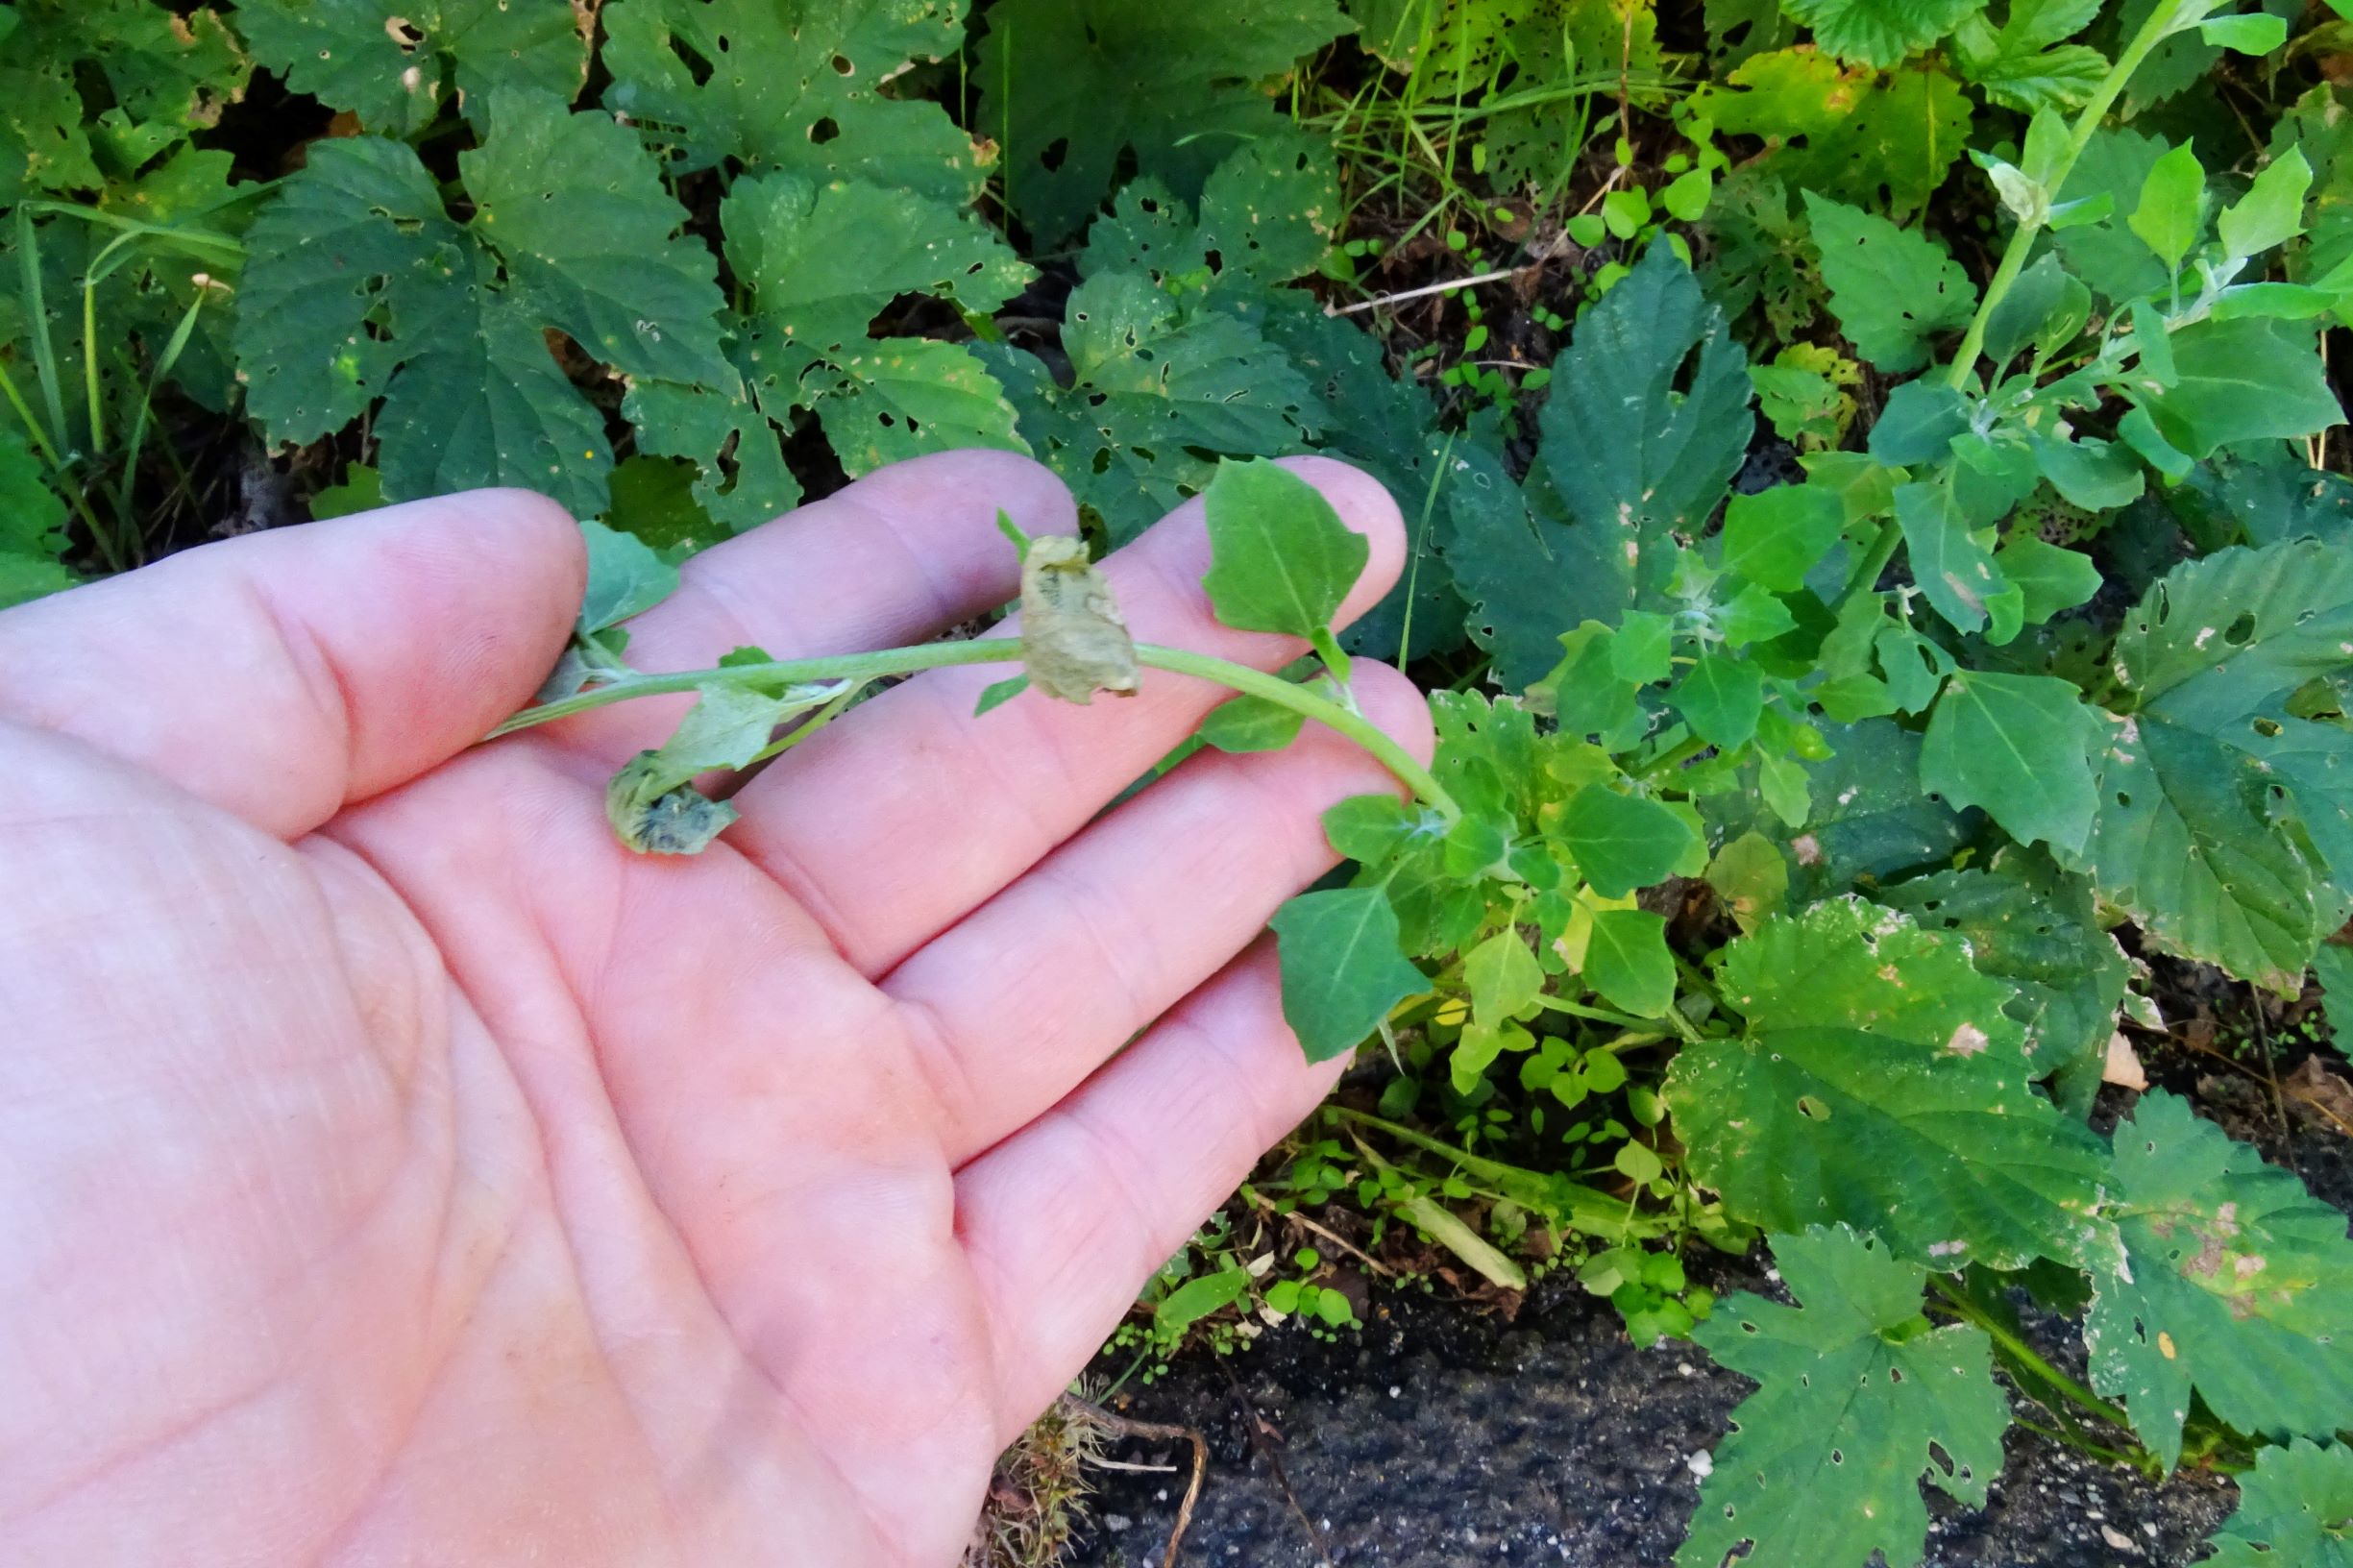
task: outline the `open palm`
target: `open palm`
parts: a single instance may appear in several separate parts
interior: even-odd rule
[[[1328,733],[1260,757],[1199,754],[1115,811],[1102,810],[1219,699],[1210,686],[1154,672],[1137,699],[1075,708],[1031,695],[973,720],[989,667],[933,672],[870,701],[745,786],[742,823],[700,858],[638,858],[617,846],[601,812],[603,778],[677,717],[654,698],[466,751],[553,663],[581,593],[576,530],[546,502],[496,491],[217,546],[0,616],[0,1559],[12,1564],[951,1564],[965,1542],[994,1455],[1084,1363],[1145,1277],[1329,1085],[1282,1025],[1264,919],[1330,863],[1318,811],[1389,781],[1380,766]],[[635,625],[632,663],[691,669],[744,642],[786,658],[916,641],[1011,597],[1017,568],[992,519],[1001,505],[1033,533],[1072,529],[1070,499],[1042,468],[1001,453],[957,453],[898,465],[696,560],[681,593]],[[1196,503],[1115,556],[1108,570],[1138,636],[1279,668],[1300,646],[1217,627],[1197,583],[1208,551]],[[1300,463],[1373,548],[1354,614],[1395,576],[1403,535],[1388,499],[1350,469]],[[1392,672],[1364,667],[1360,699],[1410,744],[1427,747],[1421,703]]]

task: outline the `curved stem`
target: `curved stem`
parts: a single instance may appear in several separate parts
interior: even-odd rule
[[[1981,1330],[2042,1381],[2094,1415],[2127,1433],[2133,1430],[2128,1414],[2084,1384],[2067,1375],[1941,1276],[1931,1275],[1929,1285],[1947,1309]]]
[[[1021,662],[1024,654],[1017,638],[995,637],[627,678],[518,712],[489,733],[488,740],[634,698],[697,691],[715,686],[742,684],[775,685],[848,680],[861,685],[884,677],[948,666]],[[1140,643],[1134,649],[1138,664],[1210,680],[1298,713],[1342,734],[1380,760],[1450,823],[1460,818],[1459,805],[1418,759],[1368,720],[1308,688],[1248,666],[1183,649]]]
[[[1135,650],[1140,664],[1208,679],[1284,706],[1338,732],[1371,753],[1451,823],[1460,819],[1460,808],[1448,792],[1410,752],[1367,719],[1304,686],[1253,668],[1188,650],[1140,644]]]
[[[2073,121],[2068,144],[2047,176],[2047,192],[2055,198],[2095,133],[2144,61],[2172,32],[2183,8],[2196,0],[2160,0]],[[2035,217],[2018,222],[1946,374],[1946,383],[1954,390],[1963,390],[1981,354],[1991,319],[2022,271],[2047,219]],[[1902,539],[1899,523],[1889,517],[1842,590],[1833,612],[1874,585]]]

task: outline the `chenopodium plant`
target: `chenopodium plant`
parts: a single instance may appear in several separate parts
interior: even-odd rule
[[[647,675],[627,666],[625,623],[675,588],[675,569],[637,539],[589,523],[590,583],[571,646],[534,703],[500,726],[501,735],[635,697],[690,691],[699,695],[668,742],[630,760],[608,784],[606,811],[620,840],[634,850],[672,854],[701,852],[736,819],[732,806],[702,794],[692,782],[708,772],[752,768],[806,739],[879,680],[957,664],[1017,663],[1021,670],[982,693],[975,719],[1032,689],[1046,698],[1088,704],[1095,695],[1133,696],[1149,668],[1220,682],[1241,694],[1204,722],[1202,740],[1238,751],[1285,744],[1311,719],[1349,737],[1385,763],[1439,821],[1461,814],[1443,783],[1359,711],[1350,693],[1351,659],[1336,641],[1331,623],[1368,559],[1369,549],[1310,483],[1269,461],[1225,462],[1204,493],[1213,560],[1203,581],[1216,618],[1233,628],[1298,636],[1311,649],[1319,674],[1306,683],[1186,649],[1133,642],[1106,578],[1077,538],[1025,535],[1000,514],[1000,525],[1022,559],[1017,634],[782,661],[753,648],[737,649],[710,670]],[[1309,933],[1289,945],[1314,949],[1319,973],[1364,976],[1379,956],[1378,981],[1419,989],[1420,975],[1397,953],[1392,919],[1385,950],[1365,932],[1311,917]],[[1350,985],[1351,994],[1379,989],[1368,979]],[[1286,907],[1314,911],[1311,894]],[[1367,1017],[1347,1043],[1372,1031]]]

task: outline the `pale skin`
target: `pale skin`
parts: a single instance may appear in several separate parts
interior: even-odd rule
[[[947,1568],[968,1539],[993,1459],[1099,1348],[1146,1277],[1330,1087],[1338,1066],[1308,1066],[1281,1017],[1266,917],[1333,862],[1317,813],[1346,796],[1397,787],[1378,762],[1314,725],[1283,753],[1200,756],[1106,816],[1102,809],[1220,698],[1208,684],[1148,671],[1140,697],[1073,707],[1031,694],[975,722],[972,699],[1004,666],[930,672],[859,708],[741,790],[745,821],[700,858],[637,857],[616,845],[600,808],[604,776],[674,723],[679,699],[647,699],[470,749],[532,693],[564,644],[584,571],[569,518],[528,494],[488,491],[199,549],[130,576],[0,614],[0,1560],[12,1564],[644,1564]],[[679,595],[637,622],[630,658],[645,670],[701,668],[740,642],[790,658],[920,641],[1012,596],[1018,569],[993,518],[1000,505],[1032,533],[1073,530],[1071,500],[1043,468],[1006,453],[962,453],[897,465],[697,559]],[[1301,645],[1217,626],[1198,584],[1208,547],[1195,502],[1111,559],[1107,572],[1138,637],[1279,669]],[[1354,470],[1299,460],[1373,551],[1346,613],[1361,613],[1395,577],[1404,545],[1395,506]],[[1426,756],[1427,715],[1402,676],[1360,661],[1356,685],[1367,714]]]

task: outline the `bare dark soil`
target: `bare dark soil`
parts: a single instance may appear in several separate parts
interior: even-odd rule
[[[1670,1564],[1698,1490],[1693,1457],[1712,1448],[1750,1384],[1687,1344],[1634,1350],[1614,1311],[1563,1275],[1537,1282],[1511,1323],[1490,1309],[1385,1287],[1373,1296],[1364,1332],[1323,1343],[1288,1324],[1238,1357],[1189,1356],[1120,1405],[1127,1415],[1199,1429],[1212,1447],[1207,1484],[1182,1548],[1182,1561],[1202,1567],[1309,1568],[1352,1564],[1428,1568],[1523,1563],[1611,1568]],[[2014,1428],[2005,1469],[1984,1511],[1964,1510],[1931,1490],[1931,1568],[2180,1568],[2236,1504],[2235,1488],[2219,1476],[2182,1472],[2160,1486]],[[1159,1568],[1190,1458],[1185,1444],[1127,1444],[1119,1458],[1170,1469],[1106,1473],[1096,1501],[1094,1530],[1075,1561],[1103,1568]],[[2332,1131],[2306,1127],[2263,1140],[2330,1202],[2353,1210],[2353,1144]],[[1694,1276],[1721,1291],[1775,1288],[1750,1262],[1692,1259]],[[2029,1327],[2053,1361],[2081,1370],[2072,1326],[2028,1314]]]

